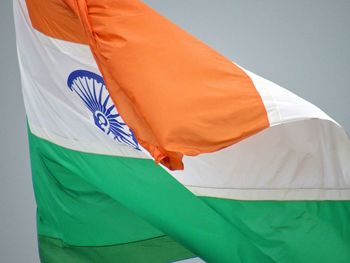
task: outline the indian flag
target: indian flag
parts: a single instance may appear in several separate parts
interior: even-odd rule
[[[14,7],[19,61],[28,125],[33,181],[37,205],[37,226],[41,261],[49,263],[140,263],[164,263],[196,258],[209,262],[260,262],[317,262],[350,263],[350,143],[345,131],[331,118],[315,106],[277,85],[233,63],[162,16],[140,1],[134,0],[14,0]]]

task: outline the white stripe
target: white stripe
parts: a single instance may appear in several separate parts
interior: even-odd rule
[[[141,158],[149,158],[146,154],[131,147],[119,143],[101,131],[94,123],[92,114],[79,96],[70,90],[67,85],[67,78],[72,71],[82,69],[100,74],[90,50],[88,46],[68,42],[48,37],[33,29],[23,0],[20,7],[15,0],[15,16],[18,54],[21,73],[23,94],[29,126],[32,132],[37,136],[67,148],[79,151],[100,154]]]
[[[176,261],[172,263],[204,263],[206,262],[201,259],[197,257],[196,258],[192,258],[184,260]]]
[[[184,158],[185,171],[169,171],[179,181],[197,195],[224,198],[246,200],[350,200],[350,144],[345,131],[332,122],[318,119],[313,119],[274,126],[236,144],[219,151],[198,156]]]
[[[315,118],[332,121],[337,124],[333,119],[332,119],[325,113],[317,107],[309,102],[276,84],[253,73],[241,67],[251,79],[253,82],[255,87],[261,96],[267,112],[270,124],[270,126],[273,126],[285,123]]]
[[[286,201],[291,200],[295,201],[306,200],[350,200],[350,189],[298,189],[296,188],[288,189],[223,189],[207,188],[186,186],[190,191],[196,195],[200,196],[239,200],[248,200],[252,201],[257,200],[273,200]]]

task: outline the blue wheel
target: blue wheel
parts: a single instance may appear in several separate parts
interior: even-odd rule
[[[77,94],[92,114],[92,118],[95,125],[103,132],[107,135],[112,137],[116,142],[127,145],[140,151],[139,145],[132,130],[123,122],[114,105],[107,90],[103,79],[101,76],[89,71],[83,70],[75,70],[69,76],[67,82],[69,89]]]

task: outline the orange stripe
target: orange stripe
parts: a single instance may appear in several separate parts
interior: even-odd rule
[[[219,150],[252,135],[269,126],[267,114],[261,98],[250,79],[243,71],[221,55],[172,23],[138,0],[67,0],[67,2],[77,13],[83,26],[91,48],[102,73],[111,96],[125,122],[133,129],[138,140],[152,155],[155,159],[171,169],[182,169],[182,155],[192,155]],[[59,0],[35,0],[38,2]],[[61,38],[66,36],[62,34],[54,37]],[[53,9],[51,13],[60,12]]]
[[[59,39],[82,44],[88,44],[88,40],[85,35],[84,30],[80,22],[78,17],[72,10],[64,1],[60,0],[26,0],[27,7],[31,21],[33,27],[42,33],[48,36]]]

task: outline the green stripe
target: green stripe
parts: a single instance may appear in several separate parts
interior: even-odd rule
[[[78,172],[72,171],[70,165],[76,166],[79,163],[89,162],[91,158],[84,160],[84,156],[67,155],[67,150],[57,151],[58,156],[54,157],[46,155],[45,148],[41,147],[50,145],[31,135],[31,158],[34,187],[37,203],[37,212],[38,232],[43,235],[53,237],[64,240],[65,242],[73,245],[88,246],[119,244],[152,238],[162,236],[163,233],[110,197],[109,195],[98,189],[88,181],[92,173],[91,169],[87,167]],[[98,171],[97,177],[103,177],[106,171]],[[116,176],[116,183],[120,186]],[[62,162],[63,156],[67,158]],[[103,159],[99,162],[103,165]],[[105,163],[108,166],[112,164]]]
[[[30,148],[34,181],[34,188],[38,205],[39,233],[44,234],[41,221],[46,222],[46,229],[50,229],[54,234],[68,244],[77,245],[88,245],[99,246],[98,241],[104,240],[105,233],[112,230],[98,226],[101,231],[96,238],[87,231],[79,231],[80,226],[85,223],[78,213],[71,207],[71,203],[63,200],[57,192],[62,192],[66,195],[71,195],[75,192],[72,200],[81,195],[80,202],[84,203],[84,193],[92,191],[86,185],[93,187],[97,199],[94,203],[103,202],[103,196],[108,196],[132,212],[138,215],[161,231],[175,240],[195,254],[210,262],[242,262],[241,256],[245,255],[245,262],[255,262],[257,257],[262,262],[273,262],[260,251],[253,242],[247,239],[239,230],[224,219],[202,200],[191,193],[171,176],[151,160],[98,155],[69,150],[39,138],[29,132]],[[134,227],[127,216],[119,228],[130,230]],[[44,177],[53,178],[56,188],[39,181]],[[58,210],[50,210],[50,201],[57,203]],[[62,223],[61,216],[67,217],[72,226]],[[92,229],[97,226],[86,222],[87,226],[82,229]],[[72,243],[73,240],[77,242],[79,238],[86,243]],[[152,232],[147,225],[145,231]],[[115,245],[119,242],[117,233],[116,240]],[[46,198],[47,193],[53,197]],[[81,184],[76,181],[81,181],[87,184]],[[97,193],[102,193],[101,199]],[[103,223],[108,219],[103,219]],[[109,219],[113,222],[113,218]]]
[[[46,263],[85,263],[89,262],[108,263],[148,263],[163,263],[176,261],[193,257],[192,253],[180,246],[168,237],[165,236],[138,242],[107,246],[95,247],[69,246],[60,240],[43,236],[39,236],[39,249],[41,262]]]
[[[148,239],[160,237],[165,234],[176,240],[180,250],[185,247],[209,262],[350,262],[350,223],[350,201],[321,202],[313,201],[286,202],[240,201],[196,197],[151,160],[107,156],[78,152],[64,148],[29,134],[34,186],[38,205],[38,228],[39,234],[63,240],[66,244],[78,246],[97,246],[123,244]],[[118,255],[114,254],[115,259],[118,263]]]
[[[274,259],[275,262],[292,263],[343,263],[350,262],[350,201],[246,201],[228,200],[212,198],[202,198],[206,203],[212,207],[227,220],[239,228],[246,234],[249,239],[254,240],[263,251]]]

